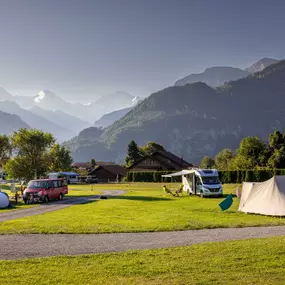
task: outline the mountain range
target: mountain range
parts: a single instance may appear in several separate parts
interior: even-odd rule
[[[4,88],[0,87],[0,110],[10,114],[15,114],[19,116],[29,127],[41,129],[52,133],[58,140],[60,142],[67,140],[77,135],[82,130],[92,125],[94,121],[98,119],[105,114],[121,108],[134,106],[139,100],[139,98],[122,91],[112,94],[104,96],[89,104],[71,103],[64,100],[49,90],[40,91],[36,96],[14,96],[7,92]],[[15,129],[11,127],[10,132],[7,128],[5,132],[9,133]],[[4,121],[0,122],[9,126],[10,124]]]
[[[285,106],[285,91],[284,87],[285,69],[285,61],[278,61],[259,72],[251,74],[246,77],[225,84],[215,89],[201,82],[179,86],[172,86],[152,94],[130,110],[127,114],[104,130],[100,137],[92,140],[85,138],[83,142],[80,135],[65,144],[72,148],[73,159],[81,161],[99,157],[101,159],[122,162],[125,157],[128,143],[134,139],[140,146],[149,141],[160,143],[168,150],[192,163],[198,163],[203,156],[208,155],[212,156],[218,153],[223,148],[236,148],[243,137],[256,135],[264,139],[276,128],[283,132],[285,131]]]
[[[101,128],[105,128],[111,125],[116,121],[120,119],[128,113],[133,107],[128,107],[130,108],[126,108],[103,115],[101,118],[96,121],[95,120],[94,126],[97,127]]]
[[[26,109],[30,109],[33,107],[38,107],[45,110],[56,111],[60,111],[65,113],[71,116],[80,118],[82,122],[83,121],[87,121],[91,124],[105,114],[118,110],[136,105],[141,98],[133,96],[126,92],[120,91],[107,95],[103,96],[96,100],[87,104],[75,103],[68,102],[64,100],[51,91],[47,90],[40,91],[37,95],[33,96],[13,96],[4,89],[0,87],[0,101],[9,101],[17,103],[21,108]]]
[[[212,87],[220,86],[227,82],[237,80],[246,77],[251,74],[256,72],[261,71],[268,66],[272,64],[277,62],[277,60],[268,58],[263,58],[249,67],[243,70],[238,68],[218,66],[219,67],[213,67],[207,68],[204,72],[197,74],[191,74],[183,78],[176,81],[174,85],[177,86],[182,86],[187,84],[191,84],[197,82],[203,82]]]
[[[22,121],[26,123],[29,127],[43,130],[43,131],[52,133],[58,140],[60,142],[61,142],[69,138],[72,138],[76,133],[70,130],[52,122],[48,120],[41,116],[35,114],[27,110],[20,108],[15,102],[7,101],[3,101],[1,102],[0,103],[0,110],[7,113],[16,115],[20,117]],[[9,122],[5,121],[1,121],[1,123],[7,124]]]
[[[89,122],[81,120],[81,119],[75,116],[72,116],[64,112],[57,110],[49,110],[43,109],[37,106],[33,106],[29,111],[38,116],[40,116],[52,122],[53,123],[58,125],[64,128],[68,129],[74,133],[77,134],[82,130],[92,125]]]
[[[0,128],[0,134],[5,134],[9,135],[13,133],[13,131],[16,131],[20,129],[21,128],[30,128],[26,123],[22,121],[20,117],[14,114],[11,114],[0,111],[0,123],[1,121]]]

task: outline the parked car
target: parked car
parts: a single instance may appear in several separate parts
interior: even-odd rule
[[[98,178],[94,176],[88,176],[85,181],[86,183],[90,184],[94,183],[98,183]]]
[[[40,179],[36,180],[31,180],[28,184],[26,189],[24,190],[23,195],[23,199],[25,203],[46,202],[50,201],[51,200],[62,200],[64,197],[64,195],[68,194],[68,188],[67,183],[65,179]]]

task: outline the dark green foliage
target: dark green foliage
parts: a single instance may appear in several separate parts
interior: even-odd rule
[[[201,160],[200,167],[203,169],[210,169],[215,168],[215,160],[212,158],[208,156],[206,156]]]
[[[219,171],[219,176],[220,180],[224,183],[235,183],[239,184],[243,182],[262,182],[267,180],[271,178],[275,175],[285,175],[285,169],[276,169],[274,170],[270,169],[264,170],[260,170],[254,169],[256,170],[235,170],[223,171]]]
[[[133,139],[129,144],[128,147],[128,153],[125,159],[126,165],[129,166],[133,164],[135,162],[139,160],[142,156],[142,154],[138,146]]]
[[[215,158],[215,165],[217,169],[222,170],[226,170],[231,168],[231,166],[232,162],[235,157],[235,153],[229,149],[224,149],[218,153]]]
[[[4,164],[10,157],[12,152],[12,147],[9,136],[5,135],[0,135],[0,164]]]
[[[92,158],[90,161],[90,164],[93,169],[96,165],[96,163],[95,159]]]
[[[70,154],[70,150],[68,149],[64,146],[58,144],[54,144],[51,148],[49,154],[49,161],[50,159],[49,166],[49,170],[52,171],[67,171],[71,170],[71,165],[73,161]]]
[[[164,147],[162,145],[155,142],[148,142],[147,144],[140,148],[142,154],[145,155],[149,155],[157,151],[165,151]]]

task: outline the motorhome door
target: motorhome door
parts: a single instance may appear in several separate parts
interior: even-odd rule
[[[199,194],[200,194],[202,189],[202,183],[200,177],[196,176],[195,175],[195,180],[196,186],[195,184],[196,188],[195,186],[196,190],[196,192],[194,193]]]

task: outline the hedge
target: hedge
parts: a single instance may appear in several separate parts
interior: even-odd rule
[[[124,181],[129,182],[162,182],[162,179],[164,179],[160,176],[173,173],[175,171],[141,171],[143,172],[135,171],[131,171],[129,172],[128,172],[124,179]],[[177,177],[176,176],[176,180],[177,182],[181,181],[181,178]],[[170,181],[170,178],[165,178],[164,177],[165,181]]]
[[[273,170],[246,170],[224,171],[219,171],[219,179],[224,183],[235,183],[239,184],[239,183],[251,181],[252,182],[261,182],[265,181],[269,179],[275,175],[285,175],[285,169],[275,169]],[[164,181],[168,182],[172,179],[168,178],[162,178],[161,176],[166,174],[170,174],[175,171],[145,171],[139,172],[131,171],[127,173],[127,174],[124,180],[127,182],[160,182]],[[181,177],[175,177],[174,181],[181,182]]]

